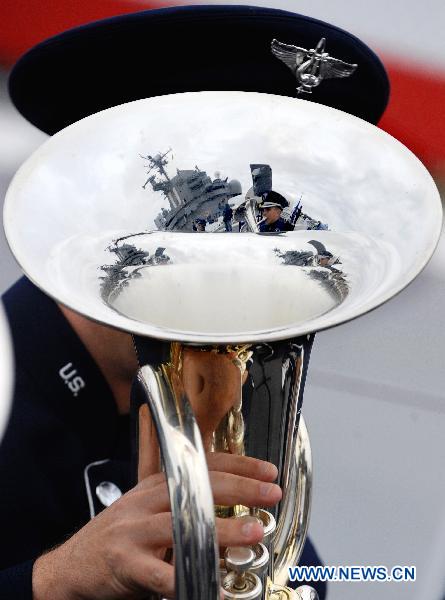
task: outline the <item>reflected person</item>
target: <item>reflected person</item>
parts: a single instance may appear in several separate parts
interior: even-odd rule
[[[293,231],[294,227],[291,223],[285,220],[282,216],[283,209],[289,206],[289,203],[286,198],[277,192],[272,190],[262,195],[262,201],[259,205],[263,218],[259,224],[259,231],[265,233],[289,231]]]
[[[193,231],[198,232],[205,232],[207,223],[206,219],[202,218],[196,218],[193,224]]]
[[[226,232],[232,232],[232,224],[233,212],[232,208],[229,203],[228,199],[227,198],[224,206],[223,209],[223,220]]]

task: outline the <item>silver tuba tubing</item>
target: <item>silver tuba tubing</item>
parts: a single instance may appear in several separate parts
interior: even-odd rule
[[[175,549],[175,582],[176,596],[182,600],[217,600],[219,596],[219,587],[218,550],[215,537],[214,509],[205,456],[198,427],[189,403],[185,395],[175,395],[162,370],[145,365],[138,371],[137,382],[146,397],[157,432],[170,497]]]
[[[294,598],[296,593],[286,586],[288,568],[298,561],[306,536],[309,517],[312,473],[310,447],[306,429],[300,418],[304,384],[314,335],[309,335],[289,341],[237,346],[195,346],[164,342],[157,343],[157,354],[153,352],[153,342],[137,336],[133,337],[141,365],[132,392],[132,413],[137,444],[135,454],[139,479],[145,475],[143,463],[149,452],[144,436],[150,428],[144,424],[149,410],[154,424],[161,453],[161,462],[167,478],[171,504],[174,538],[176,597],[181,600],[219,599],[220,579],[226,600],[252,600]],[[206,463],[205,451],[220,451],[251,456],[272,462],[279,468],[278,482],[284,491],[280,506],[270,512],[260,507],[214,507]],[[224,560],[220,560],[215,538],[214,514],[224,517],[255,516],[263,523],[265,533],[263,543],[251,548],[226,548]],[[211,375],[201,386],[206,392],[200,395],[188,386],[196,371]],[[217,389],[212,380],[213,367],[224,371],[224,389]]]

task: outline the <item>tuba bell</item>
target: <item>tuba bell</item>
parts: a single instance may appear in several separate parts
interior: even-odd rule
[[[315,332],[349,321],[379,306],[407,286],[430,259],[440,234],[441,208],[438,192],[428,172],[408,150],[384,132],[355,117],[318,104],[272,95],[236,92],[197,92],[149,99],[115,107],[77,122],[46,142],[19,170],[8,191],[5,208],[5,229],[10,246],[26,274],[49,295],[83,315],[132,334],[140,366],[132,391],[135,476],[141,478],[154,469],[166,471],[173,518],[176,595],[179,600],[217,600],[222,586],[225,599],[280,600],[315,596],[306,585],[296,591],[288,587],[288,568],[298,563],[308,528],[312,480],[311,449],[301,410],[309,359]],[[215,451],[251,456],[275,463],[284,496],[276,510],[267,511],[262,507],[214,506],[204,453]],[[264,524],[264,542],[252,548],[227,548],[222,559],[215,539],[214,514],[232,519],[249,514]],[[288,229],[267,231],[267,210],[276,207]],[[224,221],[231,209],[230,234]]]

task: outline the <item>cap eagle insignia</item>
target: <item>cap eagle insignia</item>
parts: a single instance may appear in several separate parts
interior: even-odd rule
[[[291,69],[300,85],[297,89],[297,93],[312,93],[312,89],[318,86],[324,79],[349,77],[354,73],[358,65],[348,63],[330,56],[329,53],[325,52],[326,39],[322,38],[318,43],[315,49],[308,50],[304,48],[288,44],[283,43],[273,38],[271,44],[271,50],[274,56],[283,62]]]

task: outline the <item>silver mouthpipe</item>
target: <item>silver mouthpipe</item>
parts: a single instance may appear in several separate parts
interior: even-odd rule
[[[189,402],[184,394],[175,395],[162,370],[147,365],[140,368],[137,375],[137,383],[145,394],[156,429],[169,491],[172,517],[175,553],[175,597],[179,600],[219,600],[219,591],[220,585],[218,551],[215,539],[215,530],[214,507],[206,460],[199,430]]]
[[[256,200],[259,200],[255,196],[251,197],[247,196],[245,204],[245,219],[247,227],[250,232],[259,232],[259,224],[256,217]]]

